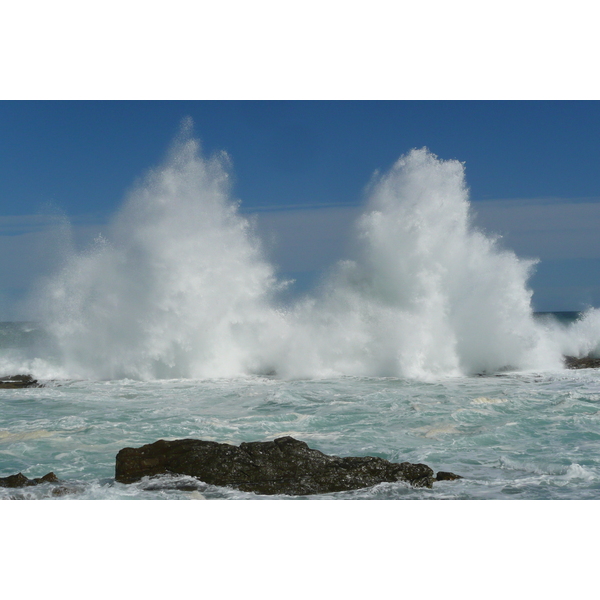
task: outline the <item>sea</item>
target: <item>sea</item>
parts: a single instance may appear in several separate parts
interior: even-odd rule
[[[162,166],[153,170],[133,189],[102,238],[84,250],[74,248],[67,227],[57,250],[62,266],[35,285],[29,302],[32,320],[0,323],[0,376],[31,374],[42,386],[0,390],[0,478],[20,472],[32,479],[54,471],[66,492],[55,496],[51,483],[17,489],[0,487],[0,499],[99,500],[583,500],[600,498],[600,369],[566,370],[562,356],[600,356],[600,311],[594,308],[572,313],[534,313],[528,280],[536,263],[518,257],[497,237],[474,226],[462,162],[441,160],[426,149],[412,150],[371,183],[363,211],[356,224],[346,259],[328,267],[313,288],[289,300],[294,283],[279,276],[251,222],[231,193],[229,161],[222,155],[205,157],[191,132],[182,132]],[[159,477],[125,485],[114,480],[116,455],[121,448],[137,447],[162,439],[193,438],[231,444],[269,440],[290,435],[327,454],[342,456],[376,456],[395,462],[425,463],[435,471],[451,471],[462,479],[436,482],[431,489],[412,487],[402,482],[381,484],[365,489],[304,497],[259,495],[207,484],[184,476]]]
[[[0,499],[209,499],[256,500],[273,498],[209,485],[188,477],[148,479],[130,485],[114,482],[115,457],[120,448],[140,446],[161,439],[193,438],[237,445],[242,442],[271,440],[288,434],[325,453],[340,456],[377,456],[391,461],[425,463],[436,471],[452,471],[464,479],[436,482],[432,489],[415,489],[404,483],[384,483],[368,489],[303,497],[315,500],[555,499],[600,499],[600,370],[521,371],[433,378],[427,381],[398,377],[347,376],[282,380],[274,376],[247,375],[235,377],[156,379],[39,379],[44,387],[0,390],[0,477],[20,472],[32,479],[53,471],[72,490],[65,496],[52,496],[53,484],[18,489],[0,488]],[[41,331],[32,323],[3,323],[0,329],[3,353],[35,338]]]

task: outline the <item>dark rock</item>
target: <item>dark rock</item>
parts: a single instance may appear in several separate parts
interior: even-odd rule
[[[0,478],[0,487],[13,488],[26,487],[38,485],[44,483],[57,483],[60,481],[52,471],[41,478],[29,479],[21,473],[9,476],[4,478]]]
[[[32,481],[36,482],[36,484],[45,483],[59,483],[60,481],[57,477],[53,472],[51,472],[40,478],[36,478]]]
[[[441,471],[443,472],[438,472],[435,479],[437,481],[462,479],[463,477],[450,472],[445,472]]]
[[[572,356],[564,356],[564,363],[567,368],[572,369],[595,368],[600,368],[600,358],[596,358],[588,356],[580,358]]]
[[[10,376],[0,377],[0,388],[6,388],[13,389],[31,387],[42,387],[42,385],[38,383],[38,381],[34,379],[29,375],[16,375]]]
[[[326,455],[291,437],[284,437],[267,442],[242,443],[239,447],[215,442],[190,439],[168,441],[162,440],[137,448],[124,448],[117,454],[115,480],[122,483],[132,483],[145,477],[166,474],[191,476],[211,485],[235,488],[244,491],[265,494],[307,495],[352,490],[368,487],[384,482],[405,481],[416,487],[432,487],[435,473],[425,464],[393,463],[378,457],[350,457],[344,458]]]
[[[20,473],[3,478],[0,478],[0,487],[14,488],[23,487],[30,485],[36,485],[33,481],[29,479],[21,473]]]

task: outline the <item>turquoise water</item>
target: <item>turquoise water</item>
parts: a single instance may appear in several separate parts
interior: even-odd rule
[[[343,456],[378,456],[396,462],[424,462],[436,471],[451,471],[465,477],[460,481],[437,482],[432,489],[414,489],[402,483],[382,484],[369,489],[310,497],[314,499],[591,499],[600,497],[600,372],[596,370],[503,373],[487,377],[451,377],[425,382],[399,378],[343,377],[333,379],[285,381],[266,377],[249,377],[197,380],[46,380],[45,387],[14,390],[0,389],[0,477],[20,472],[33,479],[52,471],[71,487],[72,493],[58,499],[265,499],[270,497],[210,486],[186,478],[147,481],[126,485],[114,482],[115,455],[122,447],[143,445],[161,439],[195,438],[236,444],[291,435],[328,454]],[[44,485],[17,490],[0,488],[0,498],[45,498],[52,488]],[[31,325],[21,326],[21,341],[32,336]],[[5,347],[4,354],[16,351]]]

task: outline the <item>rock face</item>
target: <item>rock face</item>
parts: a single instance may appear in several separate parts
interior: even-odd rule
[[[291,437],[283,437],[267,442],[242,443],[239,447],[215,442],[190,439],[170,441],[161,440],[138,448],[124,448],[117,454],[115,480],[122,483],[132,483],[146,476],[173,474],[192,476],[208,484],[234,488],[244,491],[265,494],[307,495],[351,490],[369,487],[382,482],[406,481],[417,487],[432,487],[435,473],[425,464],[395,463],[376,457],[350,457],[344,458],[326,455]]]
[[[570,369],[595,368],[600,368],[600,358],[586,357],[580,358],[572,356],[565,356],[564,359],[565,366]]]
[[[16,375],[10,376],[0,377],[0,388],[8,388],[12,389],[30,387],[43,387],[38,382],[29,375]]]

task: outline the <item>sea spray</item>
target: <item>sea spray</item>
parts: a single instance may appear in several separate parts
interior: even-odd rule
[[[230,200],[229,163],[226,153],[206,159],[200,155],[198,142],[191,137],[188,122],[173,147],[164,165],[152,171],[130,195],[112,224],[106,239],[99,239],[91,250],[70,256],[61,272],[48,282],[42,294],[41,307],[46,327],[56,341],[67,369],[73,377],[93,377],[112,379],[127,377],[144,379],[219,376],[232,376],[261,368],[249,350],[261,345],[261,333],[266,324],[278,320],[268,299],[277,288],[273,268],[263,259],[259,242],[254,237],[249,222],[238,214],[236,203]]]
[[[39,298],[45,327],[55,341],[64,370],[72,377],[107,379],[201,378],[273,373],[282,378],[319,378],[345,375],[406,377],[420,379],[512,369],[560,369],[561,355],[569,337],[534,322],[527,280],[535,263],[520,258],[473,225],[462,162],[440,160],[426,149],[414,150],[399,159],[388,173],[375,177],[363,213],[356,224],[354,256],[331,267],[321,286],[310,295],[283,305],[279,293],[287,284],[277,279],[276,270],[266,259],[250,221],[242,216],[230,192],[229,161],[226,153],[204,158],[187,120],[164,165],[152,171],[129,196],[105,236],[85,253],[71,253],[61,271],[47,281]],[[579,350],[596,345],[600,335],[578,346]]]
[[[574,322],[567,324],[561,323],[550,316],[542,320],[541,324],[544,328],[547,336],[563,355],[579,357],[584,357],[588,356],[600,358],[600,309],[588,308]]]
[[[404,376],[425,379],[435,376],[492,372],[504,368],[539,368],[560,366],[560,354],[532,319],[531,293],[526,284],[534,262],[520,260],[510,251],[501,248],[497,240],[476,229],[472,223],[462,163],[454,160],[442,161],[424,148],[401,157],[389,172],[374,181],[368,203],[357,224],[357,259],[341,263],[326,285],[321,297],[296,309],[296,331],[308,331],[300,365],[290,360],[288,372],[305,376],[319,372],[323,375],[343,374]]]

